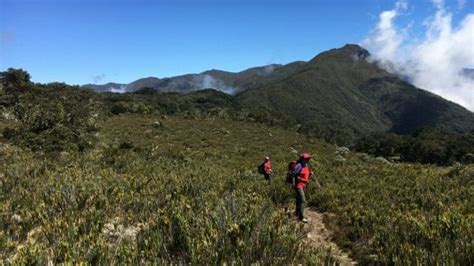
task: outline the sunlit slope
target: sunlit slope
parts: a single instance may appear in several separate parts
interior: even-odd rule
[[[63,152],[56,158],[45,159],[11,145],[1,144],[2,184],[1,188],[2,228],[0,247],[2,259],[17,262],[46,262],[50,259],[54,261],[125,262],[134,263],[146,261],[208,263],[237,262],[288,263],[298,261],[317,261],[326,256],[322,252],[300,247],[304,232],[283,212],[283,206],[292,198],[291,190],[279,181],[270,185],[256,174],[256,167],[264,154],[274,157],[276,171],[282,173],[286,161],[295,156],[289,151],[292,144],[296,148],[306,146],[308,150],[317,151],[325,149],[319,144],[313,144],[301,137],[279,129],[265,128],[257,124],[215,120],[197,120],[174,117],[163,119],[159,116],[112,116],[100,125],[96,148],[85,153]],[[281,174],[274,178],[281,181]]]
[[[321,262],[332,259],[329,254],[302,245],[306,232],[284,213],[284,208],[293,208],[293,192],[284,182],[287,162],[296,156],[295,152],[306,151],[315,154],[311,167],[324,186],[319,190],[312,182],[307,192],[307,203],[323,212],[331,212],[326,221],[334,233],[336,242],[351,253],[356,261],[388,263],[396,261],[404,264],[446,262],[456,264],[472,264],[474,228],[472,166],[445,168],[403,164],[390,164],[359,154],[336,154],[336,148],[294,132],[255,123],[195,116],[117,115],[105,119],[98,124],[97,145],[87,152],[63,152],[57,157],[45,157],[3,142],[1,148],[1,221],[0,250],[3,261],[22,262],[46,262],[85,261],[102,263],[181,262],[210,264],[226,262],[251,263],[256,262],[273,264]],[[271,156],[274,167],[274,182],[268,183],[255,172],[264,155]]]
[[[421,127],[433,127],[445,129],[454,132],[468,132],[474,129],[474,114],[461,106],[424,90],[415,87],[401,78],[382,69],[375,63],[368,62],[369,55],[368,51],[356,45],[347,45],[341,48],[329,50],[318,55],[303,66],[298,72],[279,81],[267,84],[258,89],[250,90],[240,93],[238,97],[244,107],[256,111],[267,110],[271,112],[277,112],[296,120],[302,127],[303,131],[312,133],[336,143],[350,143],[354,136],[374,131],[389,131],[402,134],[411,134]]]

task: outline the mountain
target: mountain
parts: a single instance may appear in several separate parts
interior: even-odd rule
[[[1,263],[22,264],[36,262],[125,264],[154,262],[192,264],[294,265],[298,264],[385,265],[395,261],[407,264],[437,265],[447,261],[454,265],[473,265],[472,240],[474,236],[472,213],[474,164],[474,134],[449,134],[436,130],[419,130],[415,136],[400,136],[393,134],[372,134],[354,150],[325,144],[313,136],[295,133],[294,129],[255,123],[250,117],[262,115],[258,110],[248,114],[243,97],[262,90],[270,103],[275,99],[296,104],[295,109],[306,109],[305,119],[312,120],[311,105],[305,106],[305,95],[317,105],[334,103],[333,111],[345,108],[352,111],[364,105],[384,125],[405,116],[401,110],[433,111],[432,103],[439,105],[440,115],[464,112],[455,105],[418,89],[364,62],[367,52],[354,46],[320,55],[294,75],[234,96],[210,89],[186,93],[161,93],[150,88],[131,93],[99,93],[62,83],[34,84],[26,71],[14,68],[0,73],[0,187],[1,225],[0,257]],[[285,181],[286,163],[305,151],[314,154],[310,166],[322,187],[311,181],[306,189],[309,224],[297,223],[288,207],[294,200],[293,189]],[[266,182],[256,169],[266,155],[272,158],[274,182]],[[281,108],[266,117],[280,119],[293,113]],[[289,94],[284,99],[266,91]],[[303,84],[294,84],[293,76]],[[369,156],[365,152],[390,159]],[[337,246],[344,247],[344,255]],[[446,165],[441,167],[424,163]]]
[[[161,92],[173,92],[188,93],[193,91],[211,88],[231,94],[239,93],[251,89],[257,89],[268,83],[283,79],[295,74],[303,68],[307,63],[303,61],[296,61],[285,65],[277,64],[272,64],[258,67],[250,68],[240,72],[231,72],[214,69],[197,74],[189,74],[178,76],[159,79],[155,77],[142,78],[127,84],[110,82],[102,85],[94,84],[87,84],[82,86],[90,88],[98,92],[134,92],[144,88],[152,88]]]
[[[248,89],[254,89],[262,86],[269,82],[281,79],[291,75],[297,72],[304,62],[297,61],[286,65],[273,64],[259,67],[252,68],[236,73],[212,69],[198,74],[188,74],[174,77],[159,79],[154,77],[150,77],[134,81],[128,84],[109,83],[102,85],[88,84],[83,86],[93,89],[98,92],[133,92],[146,87],[154,89],[161,92],[174,92],[187,93],[193,91],[211,88],[231,94],[235,94]]]
[[[474,130],[474,114],[466,109],[429,92],[419,89],[369,62],[365,59],[370,55],[368,51],[356,45],[347,45],[341,48],[323,52],[299,68],[298,72],[277,82],[269,83],[260,88],[245,91],[237,95],[243,106],[256,112],[266,111],[280,114],[286,120],[291,118],[301,125],[300,130],[316,133],[326,139],[337,138],[349,138],[373,131],[391,131],[396,133],[407,134],[415,132],[419,127],[437,127],[456,132],[463,132]],[[341,142],[336,139],[331,141]]]
[[[83,85],[83,87],[92,89],[93,90],[97,92],[125,92],[126,90],[127,84],[123,84],[110,82],[102,85],[90,84]]]
[[[149,78],[145,78],[139,79],[127,85],[127,90],[130,91],[135,91],[145,87],[150,87],[152,88],[156,86],[161,83],[161,80],[157,78],[153,77],[147,77]]]
[[[207,88],[212,88],[235,96],[242,108],[256,120],[270,124],[283,124],[290,127],[297,126],[300,131],[314,134],[331,142],[342,143],[351,142],[355,137],[375,131],[388,131],[401,134],[411,134],[421,127],[435,127],[454,132],[466,132],[474,130],[474,114],[466,109],[429,92],[415,87],[403,79],[380,68],[376,63],[365,60],[371,55],[368,51],[357,45],[349,44],[344,47],[323,52],[307,62],[299,61],[284,65],[276,64],[252,68],[236,73],[212,69],[201,73],[160,79],[151,77],[124,84],[109,83],[104,85],[85,85],[97,91],[132,92],[148,87],[160,92],[175,92],[186,93]],[[465,69],[465,75],[471,75],[472,71]]]
[[[204,71],[203,74],[212,76],[214,78],[223,82],[229,86],[236,88],[236,92],[241,92],[246,90],[259,88],[267,83],[285,78],[298,72],[305,62],[301,61],[297,61],[285,65],[275,64],[252,68],[236,73],[217,70]]]
[[[160,83],[160,79],[153,77],[147,77],[149,78],[145,78],[139,79],[128,84],[111,83],[103,84],[104,85],[89,84],[83,85],[83,87],[87,87],[93,89],[94,91],[101,92],[121,92],[119,93],[128,92],[132,92],[140,89],[146,87],[154,87],[158,84]]]

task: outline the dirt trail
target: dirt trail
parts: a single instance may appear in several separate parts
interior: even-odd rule
[[[307,226],[309,231],[308,236],[308,240],[316,245],[331,249],[331,253],[340,261],[341,265],[347,266],[348,265],[354,265],[358,264],[354,261],[333,242],[331,241],[331,237],[330,232],[325,226],[323,222],[323,214],[318,212],[313,209],[305,209],[305,215],[309,220],[306,226]]]

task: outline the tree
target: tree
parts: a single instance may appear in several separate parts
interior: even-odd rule
[[[7,71],[0,72],[0,83],[4,91],[8,94],[15,94],[20,92],[24,92],[28,88],[31,83],[30,79],[31,77],[28,72],[27,72],[22,69],[8,68]]]

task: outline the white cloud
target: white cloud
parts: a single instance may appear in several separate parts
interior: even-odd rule
[[[197,76],[193,78],[192,84],[195,90],[209,89],[209,88],[221,91],[228,94],[235,94],[237,91],[237,89],[233,87],[226,85],[222,80],[215,78],[210,75],[206,74],[202,75],[197,75]]]
[[[432,1],[435,5],[437,8],[442,8],[444,5],[444,0],[432,0]]]
[[[115,93],[123,93],[127,92],[127,85],[120,85],[118,88],[111,86],[108,91]]]
[[[397,1],[395,9],[382,12],[379,16],[379,22],[376,27],[372,32],[371,37],[364,40],[363,45],[367,47],[373,47],[373,53],[378,55],[381,58],[385,60],[393,60],[397,57],[397,53],[400,47],[403,42],[404,38],[403,34],[397,30],[394,20],[399,14],[401,12],[407,8],[407,5],[405,1]]]
[[[373,60],[379,60],[387,70],[398,73],[409,78],[414,85],[440,95],[445,98],[458,103],[473,111],[474,107],[474,80],[461,74],[463,68],[474,65],[474,13],[467,14],[462,20],[460,24],[454,27],[452,21],[452,14],[446,10],[443,0],[433,0],[436,10],[435,14],[425,20],[425,34],[419,41],[411,41],[406,29],[396,24],[396,19],[406,7],[401,8],[398,1],[393,10],[385,11],[380,14],[379,21],[376,27],[362,43],[373,53]]]

